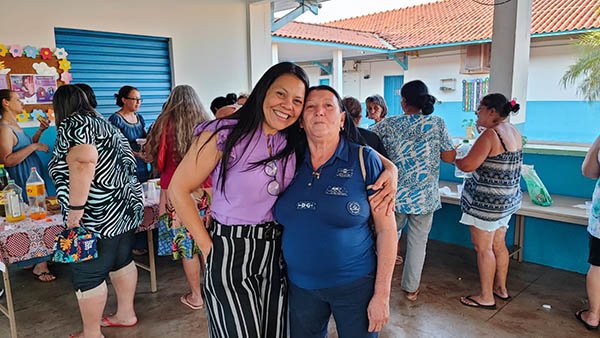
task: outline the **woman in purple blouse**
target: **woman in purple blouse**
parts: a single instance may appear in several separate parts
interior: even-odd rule
[[[273,66],[261,77],[245,104],[235,113],[227,118],[203,123],[196,128],[197,139],[178,167],[170,185],[169,196],[181,221],[191,233],[207,262],[204,286],[208,316],[210,337],[287,337],[287,288],[281,253],[281,239],[282,227],[274,221],[272,210],[278,196],[290,183],[296,168],[295,149],[304,138],[297,121],[302,111],[309,79],[301,68],[288,61]],[[212,223],[207,228],[197,212],[191,194],[209,175],[213,180]],[[393,178],[398,176],[392,164],[391,173],[380,179],[379,186],[386,186],[378,195],[388,209],[395,193]]]

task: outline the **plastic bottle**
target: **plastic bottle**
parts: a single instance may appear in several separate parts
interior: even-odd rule
[[[3,164],[0,164],[0,217],[6,217],[5,206],[6,202],[4,198],[3,191],[2,191],[8,184],[9,177],[8,173]]]
[[[22,193],[22,189],[18,186],[17,186],[13,180],[9,180],[7,186],[3,190],[3,194],[6,201],[6,220],[9,222],[17,222],[25,219],[25,214],[23,206]]]
[[[31,173],[26,183],[26,192],[28,197],[30,217],[35,220],[44,219],[47,215],[47,211],[45,199],[46,198],[45,185],[43,180],[38,173],[36,167],[31,167]]]
[[[456,149],[457,152],[456,159],[461,159],[465,157],[467,155],[471,148],[469,141],[469,140],[464,139],[466,140],[463,140],[461,145]],[[465,172],[461,170],[456,166],[455,167],[455,177],[460,178],[467,178],[472,176],[472,174],[468,172]]]

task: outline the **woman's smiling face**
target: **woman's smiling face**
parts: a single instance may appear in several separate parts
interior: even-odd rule
[[[290,126],[297,121],[302,111],[306,89],[304,84],[297,76],[290,74],[285,74],[278,77],[271,85],[267,91],[263,104],[264,119],[263,128],[267,134],[273,134]]]

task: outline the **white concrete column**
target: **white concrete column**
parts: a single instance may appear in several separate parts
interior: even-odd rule
[[[493,28],[491,58],[490,84],[489,93],[498,92],[506,95],[508,99],[514,98],[520,103],[521,107],[519,114],[510,118],[513,124],[525,123],[529,58],[530,52],[530,41],[532,0],[514,0],[494,6]],[[506,2],[503,0],[496,0],[496,2]]]
[[[270,0],[248,3],[248,42],[249,52],[248,56],[250,88],[252,88],[264,73],[272,64],[271,29],[272,11],[271,7],[272,5]]]
[[[279,63],[278,48],[278,44],[274,43],[272,45],[272,64],[274,65],[278,63]]]
[[[338,93],[343,98],[343,52],[344,51],[340,50],[333,51],[332,74],[332,86]]]

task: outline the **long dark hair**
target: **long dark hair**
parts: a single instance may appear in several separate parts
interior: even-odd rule
[[[430,115],[434,110],[434,105],[437,100],[434,96],[430,95],[427,87],[424,82],[419,80],[415,80],[406,83],[402,86],[401,91],[401,95],[405,100],[407,105],[420,109],[423,115]]]
[[[96,109],[97,107],[97,102],[95,94],[92,88],[92,87],[87,84],[83,83],[78,83],[74,85],[79,88],[85,93],[89,103],[92,108]]]
[[[513,100],[509,101],[503,94],[497,93],[492,93],[487,95],[481,100],[480,104],[490,109],[495,109],[502,118],[508,117],[512,113],[517,113],[520,109],[520,105]]]
[[[4,110],[3,106],[2,105],[2,101],[5,100],[10,101],[10,98],[12,91],[8,89],[0,89],[0,116],[3,114]]]
[[[89,103],[85,94],[81,89],[74,85],[61,85],[56,91],[53,98],[53,108],[55,113],[56,125],[58,128],[63,120],[67,117],[80,114],[92,116],[100,116]]]
[[[262,128],[262,124],[265,119],[263,108],[263,104],[268,90],[276,79],[283,75],[290,74],[298,78],[308,88],[309,81],[307,75],[301,67],[289,62],[283,62],[273,66],[267,70],[259,80],[250,94],[245,104],[233,114],[223,119],[237,120],[237,123],[232,125],[224,124],[217,124],[215,131],[208,141],[217,135],[220,130],[230,130],[229,136],[226,139],[220,165],[220,173],[217,181],[221,184],[221,191],[224,192],[225,182],[227,178],[228,168],[236,163],[230,163],[230,156],[234,146],[244,139],[251,137],[258,129]],[[287,157],[295,151],[295,147],[299,144],[302,138],[298,120],[290,126],[280,132],[286,137],[287,142],[285,147],[277,153],[267,158],[256,163],[252,163],[250,169],[262,164],[275,160],[284,159],[283,173],[287,164]],[[246,152],[250,144],[246,143],[242,152]],[[215,120],[208,123],[219,123],[220,120]],[[207,144],[205,143],[200,150]]]

